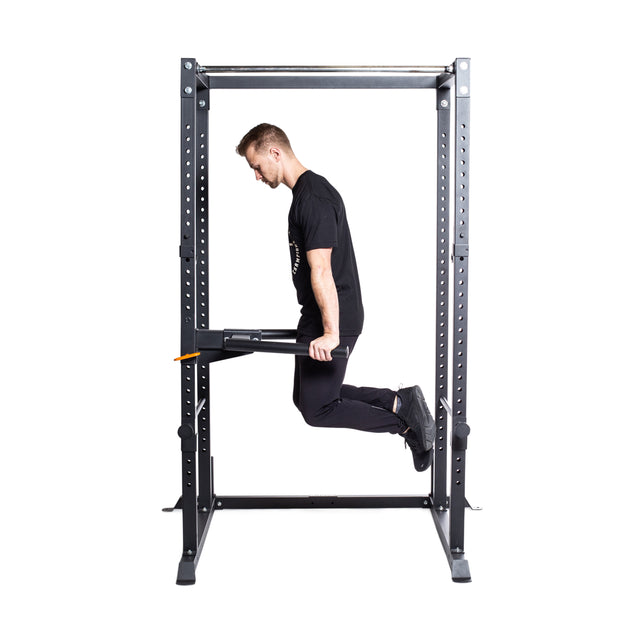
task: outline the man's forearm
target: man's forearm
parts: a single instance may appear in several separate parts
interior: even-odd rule
[[[326,334],[337,336],[339,335],[339,306],[338,295],[332,273],[330,269],[312,269],[311,274],[311,282],[313,293],[321,313],[324,332]]]

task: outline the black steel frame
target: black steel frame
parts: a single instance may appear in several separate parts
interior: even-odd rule
[[[193,58],[181,59],[181,198],[181,236],[180,251],[181,285],[181,350],[186,357],[181,360],[181,410],[182,494],[175,507],[182,509],[183,551],[178,570],[177,584],[194,584],[196,568],[214,512],[226,509],[346,508],[429,508],[456,583],[472,580],[464,553],[465,470],[468,428],[466,417],[469,224],[470,59],[458,57],[452,65],[439,67],[203,67]],[[213,458],[209,447],[210,419],[209,363],[258,351],[300,353],[300,345],[282,341],[296,337],[293,330],[209,330],[208,235],[208,114],[211,89],[331,89],[352,88],[435,89],[438,133],[436,305],[435,406],[437,437],[431,475],[431,492],[424,495],[376,496],[218,496],[213,489]],[[453,288],[449,283],[453,263]],[[448,449],[452,466],[448,474]]]

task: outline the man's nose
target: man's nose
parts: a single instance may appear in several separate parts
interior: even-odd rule
[[[254,170],[255,175],[256,179],[256,180],[260,181],[262,178],[261,174],[256,170]]]

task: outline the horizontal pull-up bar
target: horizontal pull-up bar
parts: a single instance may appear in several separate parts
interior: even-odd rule
[[[404,74],[409,73],[436,74],[453,72],[453,66],[447,66],[198,66],[198,72],[207,74],[228,73],[391,73]]]

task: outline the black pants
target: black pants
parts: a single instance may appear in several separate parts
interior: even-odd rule
[[[348,360],[336,358],[328,362],[321,362],[308,357],[296,356],[294,381],[293,400],[308,424],[312,426],[349,428],[373,432],[385,432],[397,434],[407,429],[392,410],[396,395],[393,390],[364,387],[356,387],[343,384]],[[341,346],[348,346],[351,354],[358,337],[341,337]],[[298,336],[297,341],[308,344],[315,338],[307,336]]]

